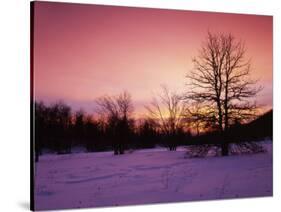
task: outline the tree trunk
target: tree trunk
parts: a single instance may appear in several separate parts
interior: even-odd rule
[[[228,156],[229,154],[229,145],[227,141],[223,141],[222,146],[222,156]]]
[[[228,130],[228,76],[227,74],[226,79],[225,93],[224,108],[225,115],[224,119],[225,117],[224,123],[225,121],[224,131],[224,135],[223,139],[224,139],[222,146],[222,156],[228,156],[229,154],[229,145],[228,141],[229,143]]]
[[[226,129],[229,127],[225,126],[228,127],[224,129],[224,131],[222,135],[222,156],[228,156],[229,154],[229,144],[228,133],[228,129]]]

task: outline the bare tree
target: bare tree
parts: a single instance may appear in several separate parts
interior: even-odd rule
[[[133,106],[130,94],[126,91],[117,96],[104,96],[97,99],[96,102],[98,106],[98,111],[101,116],[107,121],[108,130],[111,135],[111,139],[115,140],[113,146],[115,154],[123,154],[126,146],[128,142],[128,138],[130,131],[130,125],[132,124],[132,120],[129,119],[132,114],[133,110]]]
[[[131,96],[128,92],[124,91],[124,92],[120,94],[117,96],[108,96],[106,95],[101,97],[96,100],[96,102],[98,106],[98,110],[99,114],[100,114],[107,117],[108,118],[113,118],[120,119],[127,118],[132,114],[133,110],[133,106],[131,98]]]
[[[196,111],[188,110],[189,114],[212,124],[212,126],[220,131],[224,137],[222,144],[222,155],[228,155],[227,131],[234,120],[246,121],[253,117],[255,114],[257,106],[253,99],[261,89],[261,87],[255,87],[257,81],[250,79],[250,60],[246,59],[246,49],[243,42],[234,38],[233,34],[213,34],[208,31],[207,39],[203,44],[199,52],[199,55],[193,59],[194,69],[187,75],[189,90],[185,96],[187,100],[194,104],[200,105],[201,109],[200,114]]]
[[[182,129],[183,125],[183,121],[185,109],[185,105],[183,100],[182,97],[174,92],[169,91],[169,90],[166,86],[162,86],[162,92],[157,99],[155,96],[150,104],[151,105],[146,106],[146,108],[151,118],[157,121],[160,128],[163,133],[168,136],[172,136],[176,134],[178,130]],[[175,146],[172,142],[170,146],[169,144],[170,150],[175,150]]]
[[[119,112],[119,116],[123,119],[125,118],[126,120],[132,114],[133,110],[133,106],[131,96],[128,92],[124,92],[118,95],[117,99],[116,97],[116,102],[118,107],[117,107]]]

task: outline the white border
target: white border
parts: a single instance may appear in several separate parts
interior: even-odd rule
[[[29,87],[29,1],[21,0],[8,0],[1,1],[0,10],[0,93],[1,93],[0,114],[0,211],[22,211],[27,210],[29,202]],[[57,0],[61,2],[92,3],[111,5],[134,6],[161,8],[195,10],[253,14],[274,15],[274,109],[274,198],[258,198],[238,200],[211,201],[153,205],[133,207],[126,207],[110,208],[111,210],[123,212],[128,212],[132,210],[139,212],[144,210],[151,211],[195,211],[221,211],[225,212],[240,211],[276,211],[280,201],[280,159],[281,143],[280,139],[281,135],[280,130],[281,123],[280,100],[279,94],[281,90],[279,83],[281,79],[280,59],[280,40],[281,36],[280,29],[281,25],[280,21],[281,11],[278,0],[269,0],[265,1],[257,0],[148,0],[117,0],[95,0]],[[85,209],[85,211],[105,211],[109,209]],[[74,211],[84,211],[82,210],[71,210]]]

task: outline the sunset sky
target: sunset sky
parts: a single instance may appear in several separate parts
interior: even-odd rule
[[[260,80],[258,84],[264,87],[256,100],[268,108],[272,108],[272,16],[243,15],[173,10],[103,6],[80,4],[75,4],[36,2],[35,7],[34,44],[34,77],[35,99],[50,103],[61,100],[68,104],[75,110],[82,108],[89,113],[93,112],[95,99],[103,94],[115,95],[125,90],[131,93],[136,113],[141,114],[145,112],[144,105],[150,102],[154,94],[160,91],[160,84],[165,84],[171,89],[180,92],[186,91],[186,82],[185,76],[193,67],[191,62],[192,57],[196,56],[201,45],[205,38],[208,31],[215,32],[231,33],[237,38],[245,41],[247,52],[247,57],[251,58],[252,70],[252,77]]]

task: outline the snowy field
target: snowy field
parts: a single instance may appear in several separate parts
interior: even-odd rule
[[[35,201],[35,208],[39,210],[73,208],[111,206],[169,202],[176,202],[183,201],[249,197],[272,196],[273,181],[272,164],[272,142],[264,142],[263,145],[267,148],[268,152],[251,155],[244,155],[224,157],[186,158],[186,148],[179,148],[177,152],[168,151],[162,148],[135,151],[119,156],[114,156],[113,152],[91,153],[77,153],[69,155],[44,155],[40,157],[40,161],[36,164]]]

